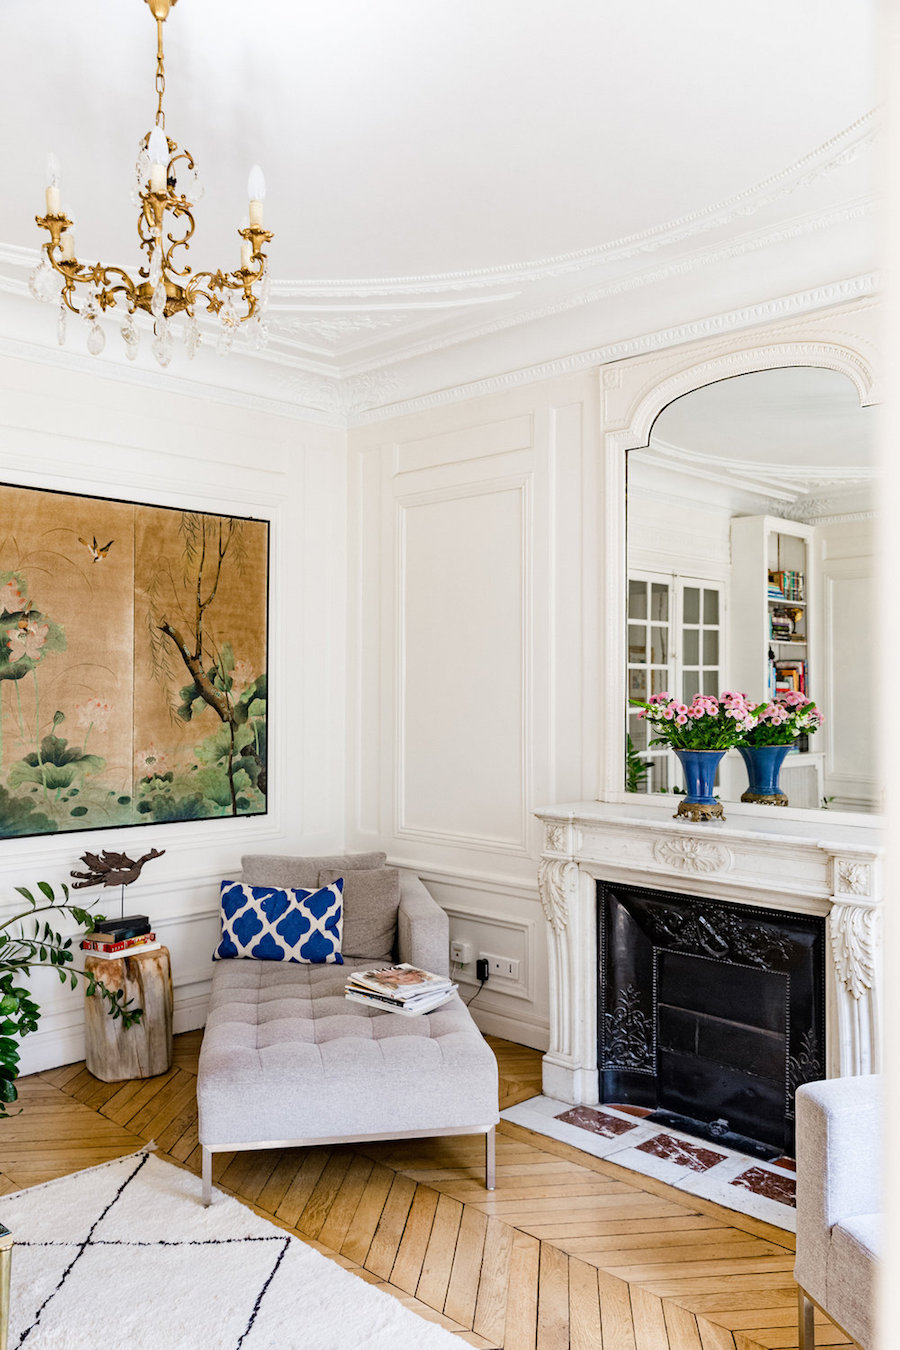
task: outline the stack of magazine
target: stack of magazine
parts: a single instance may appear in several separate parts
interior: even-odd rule
[[[345,995],[348,1000],[365,1004],[383,1011],[391,1011],[404,1016],[417,1016],[428,1012],[450,999],[457,988],[448,978],[417,968],[407,963],[354,972],[345,987]]]

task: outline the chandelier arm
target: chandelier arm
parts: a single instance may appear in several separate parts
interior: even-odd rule
[[[113,297],[120,292],[124,293],[132,307],[137,306],[136,289],[132,280],[123,269],[116,267],[107,267],[99,263],[91,265],[74,260],[54,259],[52,251],[54,246],[51,240],[43,246],[43,250],[52,267],[64,279],[60,298],[72,313],[81,316],[84,311],[72,302],[78,284],[94,284],[97,303],[103,311],[117,304]],[[117,276],[121,278],[121,284],[111,286],[110,279]]]

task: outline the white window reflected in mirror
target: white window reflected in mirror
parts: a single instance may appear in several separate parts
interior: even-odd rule
[[[689,704],[698,693],[718,694],[721,686],[720,654],[724,649],[724,586],[718,582],[669,573],[629,572],[627,608],[628,636],[628,699],[648,700],[651,695],[668,691]],[[633,790],[664,792],[682,786],[678,762],[672,751],[663,746],[650,746],[650,729],[629,702],[627,713],[629,752],[627,764],[628,785]]]

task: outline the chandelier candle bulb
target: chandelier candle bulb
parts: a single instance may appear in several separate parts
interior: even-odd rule
[[[47,157],[47,181],[48,185],[45,193],[47,215],[57,215],[61,214],[60,197],[60,167],[59,162],[55,154],[50,152]]]
[[[241,246],[241,269],[244,271],[252,271],[252,248],[250,242],[244,242]]]
[[[263,204],[266,194],[266,186],[264,176],[259,165],[255,165],[251,168],[248,179],[249,215],[250,226],[256,228],[262,228],[264,220],[264,211]]]
[[[75,256],[74,241],[74,235],[70,230],[66,230],[60,235],[61,256],[63,261],[69,261],[73,260]]]

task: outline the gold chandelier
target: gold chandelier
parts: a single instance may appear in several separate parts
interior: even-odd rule
[[[176,315],[184,314],[183,340],[188,356],[193,357],[202,337],[197,315],[204,310],[220,320],[217,350],[227,352],[240,325],[245,324],[254,346],[263,346],[267,337],[263,316],[268,297],[269,276],[263,247],[273,236],[263,226],[265,185],[261,169],[254,165],[248,181],[249,217],[240,232],[241,266],[230,272],[193,272],[190,264],[174,257],[178,249],[188,250],[195,226],[192,210],[203,193],[192,156],[166,134],[163,102],[165,87],[163,25],[175,0],[146,0],[157,24],[156,86],[158,103],[153,129],[141,141],[131,200],[140,207],[137,223],[140,246],[147,256],[135,279],[122,268],[82,262],[76,257],[73,224],[60,205],[59,166],[54,155],[49,156],[45,214],[34,219],[51,237],[42,246],[42,258],[28,284],[36,299],[59,302],[58,341],[65,343],[67,311],[82,317],[88,326],[87,346],[92,355],[102,352],[106,337],[98,316],[113,308],[124,312],[120,330],[129,360],[136,358],[140,341],[134,314],[143,310],[153,318],[153,354],[161,366],[167,367],[173,352]]]

